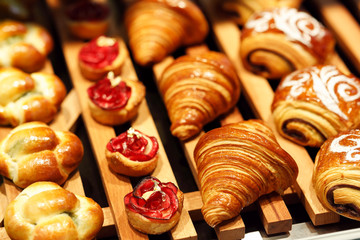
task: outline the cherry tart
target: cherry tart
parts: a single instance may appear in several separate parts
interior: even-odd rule
[[[86,44],[81,48],[78,56],[79,60],[79,64],[80,70],[82,74],[86,79],[94,81],[98,80],[105,77],[108,72],[113,71],[115,75],[119,75],[121,73],[122,67],[128,54],[125,43],[119,39],[107,37],[102,35],[92,40]]]
[[[129,128],[129,130],[110,140],[106,147],[106,151],[105,152],[107,160],[111,169],[116,172],[124,175],[137,177],[138,176],[144,176],[150,174],[155,168],[157,164],[158,160],[158,153],[159,145],[156,138],[148,136],[133,128]]]
[[[65,9],[65,15],[67,19],[67,25],[71,34],[74,36],[85,40],[92,39],[101,35],[105,34],[109,26],[109,22],[110,10],[107,4],[91,1],[79,1],[69,5]]]
[[[135,117],[138,111],[140,104],[145,96],[145,87],[141,82],[137,80],[123,79],[119,76],[115,77],[113,72],[109,72],[107,77],[104,78],[88,88],[89,104],[90,112],[93,118],[98,122],[105,125],[117,125],[125,123]]]
[[[127,194],[124,199],[126,212],[130,223],[137,230],[147,234],[161,234],[170,230],[177,224],[180,218],[183,205],[183,194],[181,190],[177,188],[172,182],[164,183],[154,177],[146,177],[135,187],[133,192]]]

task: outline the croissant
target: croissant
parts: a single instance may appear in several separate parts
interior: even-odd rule
[[[186,55],[178,58],[170,65],[165,69],[158,83],[159,90],[163,97],[171,123],[171,129],[172,134],[182,140],[188,139],[196,135],[202,130],[203,126],[229,110],[237,103],[240,93],[240,82],[233,65],[225,55],[218,52],[211,51],[195,56]]]
[[[238,24],[242,25],[246,23],[246,22],[254,12],[262,11],[263,10],[278,7],[300,8],[298,7],[302,4],[302,0],[227,0],[223,1],[219,1],[222,3],[222,7],[225,11],[237,14],[235,19]]]
[[[153,64],[159,62],[171,53],[181,46],[201,43],[205,38],[208,32],[209,27],[204,15],[199,8],[195,4],[188,0],[138,0],[127,9],[125,13],[125,24],[128,34],[130,48],[137,63],[144,66]]]
[[[335,135],[339,132],[358,127],[360,123],[360,80],[352,75],[346,75],[339,70],[336,66],[330,65],[318,65],[295,71],[287,76],[281,81],[276,90],[271,108],[275,124],[278,132],[283,136],[301,145],[305,146],[320,147],[323,142],[328,138]]]
[[[316,156],[313,177],[313,184],[317,195],[321,203],[327,208],[345,217],[360,221],[360,206],[359,197],[360,181],[359,177],[360,167],[359,149],[360,137],[360,130],[357,129],[344,131],[335,136],[331,137],[324,142]]]
[[[0,174],[12,180],[19,187],[24,188],[37,181],[51,181],[59,184],[63,184],[71,173],[78,167],[82,159],[84,150],[82,143],[76,135],[67,131],[54,131],[44,123],[40,122],[29,122],[18,126],[11,131],[0,143]]]
[[[25,24],[21,22],[10,20],[4,20],[0,22],[0,67],[14,67],[19,68],[27,72],[32,72],[40,70],[44,65],[48,55],[53,48],[53,39],[47,30],[41,26],[34,23],[27,23]]]
[[[317,64],[324,64],[329,57],[334,51],[334,47],[335,41],[333,35],[318,21],[306,12],[300,11],[294,8],[287,8],[283,7],[257,12],[252,15],[245,25],[242,31],[240,49],[240,55],[245,68],[254,73],[269,79],[278,79],[285,75],[290,73],[295,70],[300,69]]]
[[[4,219],[5,230],[11,239],[22,240],[28,240],[32,239],[43,240],[52,239],[85,240],[92,240],[101,229],[104,220],[104,216],[101,207],[93,199],[83,196],[77,195],[69,191],[64,189],[55,183],[49,182],[38,182],[29,186],[20,193],[7,207]]]
[[[8,125],[17,126],[25,122],[36,121],[41,121],[47,123],[54,119],[62,102],[66,96],[66,88],[62,81],[54,74],[40,72],[36,72],[29,74],[15,68],[0,68],[0,125]]]
[[[295,182],[298,172],[298,168],[296,163],[290,155],[279,146],[272,131],[261,120],[249,120],[247,121],[225,125],[219,128],[214,129],[204,134],[199,140],[194,151],[194,157],[198,172],[198,178],[200,182],[203,205],[201,210],[205,220],[209,226],[213,227],[225,220],[230,219],[238,215],[243,208],[251,204],[262,195],[275,191],[281,194],[284,190]]]

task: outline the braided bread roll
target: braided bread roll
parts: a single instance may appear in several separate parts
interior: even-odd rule
[[[43,67],[48,55],[53,48],[53,39],[47,30],[41,26],[34,23],[26,23],[10,20],[0,21],[0,67],[14,67],[19,68],[27,72],[34,72],[39,70]]]
[[[358,127],[360,123],[360,80],[352,75],[347,75],[341,72],[336,66],[330,65],[318,65],[293,72],[284,78],[276,89],[272,106],[272,113],[277,130],[281,135],[301,145],[305,146],[320,147],[323,142],[328,138],[335,135],[339,132]]]
[[[260,120],[250,120],[227,125],[211,130],[202,136],[196,146],[194,152],[194,156],[197,167],[199,180],[201,187],[201,194],[203,202],[203,206],[201,210],[205,220],[209,226],[214,227],[223,221],[237,216],[243,208],[249,205],[263,195],[275,191],[281,193],[295,182],[298,173],[298,169],[296,163],[290,155],[279,146],[272,131]]]
[[[5,228],[7,233],[11,239],[22,240],[39,240],[56,239],[79,240],[88,240],[93,239],[100,230],[102,226],[104,219],[103,213],[101,208],[93,199],[78,195],[64,189],[55,183],[49,182],[36,182],[24,189],[8,206],[5,213],[4,222]]]
[[[150,65],[159,62],[171,53],[181,46],[201,43],[205,38],[208,32],[208,25],[205,17],[199,8],[192,2],[188,0],[138,0],[126,10],[125,17],[125,25],[127,29],[129,40],[129,44],[136,62],[141,65]]]
[[[29,74],[15,68],[2,68],[0,71],[0,125],[8,125],[17,126],[25,122],[36,121],[41,121],[47,123],[54,119],[62,102],[66,96],[66,88],[62,81],[54,74],[39,72]]]
[[[0,143],[0,174],[12,180],[19,187],[24,188],[37,181],[51,181],[62,185],[66,180],[70,173],[76,169],[81,161],[83,156],[83,145],[79,138],[73,133],[65,131],[55,131],[45,124],[40,122],[31,122],[20,125],[12,130]]]
[[[244,25],[253,13],[267,9],[278,7],[300,8],[298,7],[302,4],[302,0],[227,0],[223,1],[219,1],[222,3],[222,8],[226,11],[233,13],[237,15],[235,19],[238,24]]]
[[[158,85],[168,112],[172,124],[171,129],[172,134],[182,140],[188,139],[197,134],[202,130],[203,126],[213,120],[220,115],[227,112],[237,103],[240,93],[240,82],[236,72],[232,64],[224,54],[217,52],[210,51],[196,56],[186,55],[178,58],[170,65],[165,69],[159,81]]]
[[[283,7],[257,12],[252,15],[245,25],[242,31],[240,50],[241,58],[245,68],[257,74],[270,79],[278,79],[292,71],[317,64],[323,64],[334,51],[334,47],[335,41],[331,33],[323,25],[310,15],[294,8],[287,8]]]
[[[342,132],[337,135],[330,138],[323,143],[315,159],[315,163],[313,177],[313,182],[316,193],[321,203],[327,208],[345,217],[360,221],[360,195],[359,191],[360,187],[360,153],[359,149],[360,137],[360,129],[355,129]]]

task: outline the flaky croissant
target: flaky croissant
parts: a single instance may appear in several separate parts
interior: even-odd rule
[[[290,155],[279,146],[272,131],[261,120],[249,120],[241,122],[227,125],[212,130],[203,135],[198,142],[194,151],[194,158],[196,162],[201,189],[201,193],[203,202],[202,213],[209,226],[213,227],[225,220],[230,219],[238,215],[243,208],[251,204],[262,195],[275,191],[281,194],[284,190],[293,184],[298,174],[298,168],[296,163]]]
[[[208,33],[208,24],[202,12],[195,4],[188,0],[138,0],[127,9],[125,15],[125,24],[128,34],[130,48],[134,56],[135,61],[141,65],[150,65],[159,62],[171,53],[181,46],[194,44],[202,42]]]
[[[314,65],[325,63],[334,50],[335,41],[331,32],[313,17],[307,13],[296,9],[283,7],[265,10],[254,13],[247,22],[242,31],[240,49],[240,55],[245,68],[255,73],[269,79],[278,79],[295,70]]]
[[[240,82],[236,72],[232,64],[224,54],[218,52],[211,51],[195,56],[187,55],[177,58],[174,62],[165,69],[158,83],[158,86],[166,106],[171,123],[171,131],[173,135],[183,140],[188,139],[197,134],[202,130],[203,126],[229,110],[235,105],[238,100],[240,93]]]
[[[329,137],[333,136],[342,131],[359,127],[360,121],[360,80],[352,75],[347,75],[341,72],[336,66],[330,65],[318,65],[296,71],[286,76],[280,83],[275,92],[274,99],[272,105],[272,113],[277,130],[281,135],[301,145],[305,146],[320,147],[323,142]]]
[[[224,0],[226,1],[220,0],[222,8],[226,11],[237,14],[236,18],[236,22],[241,25],[245,24],[251,15],[255,12],[277,7],[284,7],[299,8],[303,0]]]
[[[344,131],[335,136],[330,138],[324,142],[316,156],[313,177],[313,182],[316,193],[321,203],[327,208],[341,215],[355,220],[360,221],[360,169],[360,129],[354,129],[352,130]]]

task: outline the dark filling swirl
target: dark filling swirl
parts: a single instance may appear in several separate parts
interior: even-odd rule
[[[341,214],[346,214],[350,216],[356,217],[356,218],[360,217],[360,208],[359,208],[354,204],[336,204],[334,201],[334,197],[333,193],[336,189],[341,188],[350,188],[358,190],[360,190],[360,188],[358,187],[346,184],[342,184],[331,187],[330,190],[327,192],[326,196],[327,200],[331,206],[332,206],[337,210],[335,211]]]

